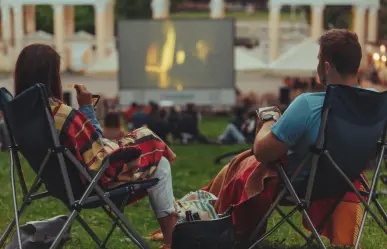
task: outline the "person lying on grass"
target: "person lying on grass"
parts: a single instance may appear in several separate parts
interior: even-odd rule
[[[17,96],[36,83],[41,83],[45,85],[54,119],[56,129],[58,130],[61,144],[67,147],[88,170],[92,174],[99,170],[105,157],[117,149],[124,147],[133,147],[133,153],[128,163],[123,165],[110,165],[101,178],[100,184],[107,188],[114,188],[125,183],[153,178],[159,178],[159,183],[147,190],[152,208],[157,218],[164,236],[164,244],[161,248],[170,248],[172,237],[172,232],[177,220],[175,212],[170,163],[174,161],[175,155],[166,144],[147,128],[141,128],[123,136],[117,143],[103,137],[101,126],[98,121],[92,103],[92,94],[82,85],[76,85],[77,98],[80,108],[77,110],[63,103],[63,98],[60,71],[60,56],[54,49],[47,45],[39,44],[35,44],[25,47],[21,52],[16,63],[15,74],[15,91]]]

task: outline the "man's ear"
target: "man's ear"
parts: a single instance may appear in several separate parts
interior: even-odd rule
[[[324,64],[325,73],[326,75],[330,72],[332,68],[331,69],[331,64],[329,62],[325,61]]]

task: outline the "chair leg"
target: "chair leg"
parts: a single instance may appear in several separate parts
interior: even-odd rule
[[[284,216],[281,221],[277,223],[274,227],[267,232],[261,237],[260,236],[259,240],[254,243],[253,247],[257,246],[259,244],[268,237],[274,232],[284,223],[290,221],[288,220],[297,210],[298,212],[299,207],[295,207],[292,211],[287,214],[284,214]],[[305,235],[306,239],[308,238]],[[290,222],[290,223],[294,225],[294,224]],[[251,246],[250,248],[252,248]]]
[[[19,217],[20,216],[21,216],[30,203],[30,197],[39,190],[39,181],[37,176],[29,191],[25,197],[21,206],[17,213]],[[8,238],[16,224],[16,221],[15,216],[14,218],[10,223],[3,234],[2,235],[0,239],[0,248],[2,247],[5,242]]]
[[[317,231],[319,234],[326,225],[330,218],[333,214],[336,209],[342,200],[344,196],[339,198],[338,198],[336,202],[332,205],[324,216],[320,223],[317,226]],[[313,240],[314,238],[313,234],[307,239],[307,243],[304,245],[306,246],[310,244]]]
[[[78,221],[83,228],[90,236],[95,241],[99,248],[105,248],[105,247],[100,239],[95,233],[83,219],[79,214],[78,216],[76,216],[77,221]]]
[[[14,221],[16,228],[16,232],[18,244],[19,248],[22,248],[21,237],[19,219],[19,213],[17,201],[17,196],[15,182],[15,174],[14,169],[15,171],[14,154],[12,153],[10,154],[11,164],[11,171],[10,169],[11,177],[11,184],[13,200],[14,217]],[[23,194],[24,196],[24,191]]]
[[[286,175],[286,174],[282,168],[279,168],[279,172],[284,182],[286,187],[290,193],[292,197],[296,199],[296,204],[298,205],[302,205],[305,203],[301,202],[301,201],[296,192],[289,179]],[[311,230],[313,235],[314,235],[317,240],[318,243],[322,249],[326,249],[326,247],[313,224],[305,208],[303,206],[301,212],[308,225]]]
[[[61,242],[65,232],[67,231],[70,226],[73,222],[75,218],[79,215],[79,212],[75,210],[73,210],[69,216],[66,222],[55,239],[50,248],[51,249],[56,249],[59,245]]]
[[[286,222],[299,234],[307,241],[309,240],[308,236],[299,228],[291,221],[288,219],[286,219]],[[286,214],[278,207],[277,206],[276,211],[283,217],[281,218],[285,218],[286,216]]]

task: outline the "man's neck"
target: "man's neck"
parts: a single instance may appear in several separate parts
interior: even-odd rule
[[[357,75],[352,75],[343,77],[341,76],[333,77],[327,82],[333,84],[337,84],[349,86],[355,86],[359,85],[359,84],[358,80]]]

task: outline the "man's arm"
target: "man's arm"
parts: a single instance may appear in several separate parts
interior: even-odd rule
[[[273,121],[265,122],[255,138],[253,149],[256,159],[260,162],[273,162],[279,159],[283,156],[287,154],[288,149],[293,147],[301,139],[307,128],[310,116],[310,110],[308,102],[305,100],[305,96],[301,95],[295,99],[279,120],[277,122]]]
[[[286,154],[288,150],[287,145],[279,140],[277,138],[270,130],[271,126],[276,122],[274,121],[269,121],[264,123],[262,127],[256,136],[253,147],[255,158],[256,156],[257,161],[264,163],[276,161]]]

